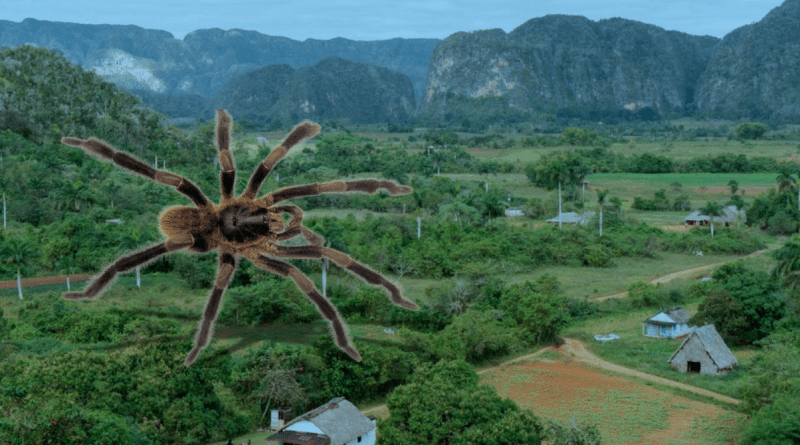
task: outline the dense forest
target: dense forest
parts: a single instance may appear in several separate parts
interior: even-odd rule
[[[703,229],[674,233],[635,221],[610,199],[600,237],[596,218],[584,228],[512,223],[502,216],[509,205],[536,206],[484,181],[442,178],[436,173],[525,173],[532,184],[552,189],[561,181],[572,188],[590,172],[634,172],[783,171],[777,190],[754,200],[752,221],[797,230],[796,171],[765,157],[722,155],[678,162],[667,158],[612,154],[607,147],[621,136],[585,128],[564,127],[556,135],[538,134],[512,139],[500,134],[469,137],[435,129],[409,139],[382,141],[337,129],[329,122],[314,144],[282,162],[263,187],[269,189],[369,173],[413,186],[414,192],[406,196],[370,195],[327,195],[293,200],[301,208],[370,210],[365,216],[310,216],[303,222],[335,248],[384,273],[437,280],[425,290],[418,313],[393,306],[383,293],[332,267],[328,296],[351,326],[393,326],[397,334],[391,342],[354,340],[364,360],[355,363],[335,346],[329,334],[308,336],[321,318],[293,283],[241,261],[218,322],[226,329],[262,329],[272,324],[310,326],[298,335],[311,341],[269,341],[240,351],[213,343],[189,369],[183,365],[199,315],[182,303],[188,296],[202,302],[215,277],[216,259],[213,255],[172,254],[153,262],[141,271],[156,285],[141,289],[123,279],[101,299],[88,303],[62,300],[59,291],[37,293],[35,298],[9,296],[0,309],[0,441],[12,444],[37,443],[200,444],[229,438],[263,424],[265,409],[288,402],[300,413],[340,395],[357,404],[388,396],[392,417],[379,425],[383,444],[439,443],[455,428],[465,432],[455,443],[601,443],[596,425],[565,425],[539,418],[479,384],[473,366],[559,340],[561,330],[573,320],[641,307],[661,308],[694,298],[705,298],[699,318],[724,325],[719,331],[738,343],[754,345],[764,351],[740,395],[752,419],[751,444],[775,434],[797,434],[797,362],[778,357],[800,357],[799,316],[796,290],[798,239],[793,237],[776,255],[782,268],[772,276],[740,269],[722,269],[710,288],[695,287],[683,294],[648,286],[624,301],[604,306],[564,295],[557,279],[547,274],[515,284],[505,279],[516,272],[554,265],[588,268],[612,268],[622,258],[655,258],[666,253],[750,253],[765,246],[765,237],[745,227],[720,231],[713,238]],[[193,180],[214,202],[219,199],[219,167],[215,164],[212,121],[185,131],[94,74],[81,71],[50,51],[32,47],[0,50],[0,186],[7,202],[8,225],[0,233],[0,272],[5,279],[96,272],[120,255],[161,240],[156,221],[164,206],[190,204],[184,196],[59,143],[61,136],[101,137],[122,150]],[[573,150],[547,155],[528,165],[479,161],[464,148],[477,144],[500,150],[518,143],[539,150],[567,144]],[[453,413],[435,418],[436,427],[421,432],[407,421],[421,405]],[[236,150],[237,170],[249,173],[270,151],[263,143],[256,150]],[[735,138],[766,137],[751,125],[728,133]],[[318,274],[320,261],[293,261],[306,274]],[[265,384],[279,377],[283,383],[280,393],[266,393]],[[439,397],[444,393],[457,395],[444,404]],[[236,187],[243,189],[248,174],[242,174]],[[235,127],[234,139],[243,136],[241,127]]]

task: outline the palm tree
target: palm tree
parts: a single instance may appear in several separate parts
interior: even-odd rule
[[[735,180],[731,180],[728,184],[731,190],[731,195],[735,195],[738,190],[739,186],[738,182]]]
[[[722,207],[719,203],[713,202],[707,202],[705,207],[701,208],[700,211],[703,214],[709,217],[710,227],[712,238],[714,235],[714,227],[713,223],[715,217],[718,217],[722,215]]]
[[[598,203],[600,208],[599,213],[599,236],[602,237],[603,225],[603,208],[606,197],[610,191],[607,189],[603,190],[595,189],[598,199]]]
[[[780,166],[778,174],[776,178],[776,182],[779,192],[787,191],[794,186],[795,180],[793,175],[794,173],[790,167],[786,166]]]
[[[558,212],[559,230],[562,226],[562,184],[570,180],[570,171],[568,165],[562,160],[556,159],[548,164],[549,169],[548,174],[551,181],[558,181]]]
[[[17,270],[17,285],[19,298],[23,299],[21,284],[21,280],[22,270],[27,272],[27,268],[32,264],[33,260],[38,253],[34,250],[29,242],[21,238],[14,237],[7,239],[0,250],[5,261]]]
[[[776,183],[778,190],[778,192],[786,195],[787,202],[787,206],[791,205],[792,195],[788,192],[792,191],[795,186],[795,182],[794,174],[798,173],[796,167],[790,165],[784,164],[779,166],[778,174],[776,178]],[[800,191],[798,194],[799,207],[800,205]]]
[[[90,203],[94,202],[94,196],[91,189],[79,179],[70,183],[63,183],[53,191],[53,196],[56,201],[56,206],[58,210],[80,211],[81,205],[85,203]]]
[[[777,265],[771,272],[773,277],[780,278],[795,292],[800,285],[800,235],[795,234],[779,249],[773,253],[773,257],[777,260]]]

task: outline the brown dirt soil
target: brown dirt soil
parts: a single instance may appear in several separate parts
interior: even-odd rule
[[[32,286],[36,286],[66,283],[66,276],[50,276],[52,277],[47,277],[24,279],[21,280],[22,287]],[[15,288],[17,284],[16,280],[9,280],[7,281],[0,281],[0,289],[6,289]],[[93,275],[70,275],[70,282],[75,283],[79,281],[84,281],[90,279]]]
[[[699,435],[709,428],[717,428],[728,417],[729,427],[738,427],[743,421],[743,415],[733,413],[715,405],[693,400],[651,387],[625,377],[629,376],[680,389],[733,404],[739,404],[739,400],[689,385],[644,373],[607,362],[589,352],[581,342],[566,338],[566,343],[559,348],[549,347],[494,367],[479,371],[482,383],[495,387],[500,396],[516,401],[522,408],[532,410],[536,415],[569,423],[574,416],[579,424],[585,422],[597,424],[604,436],[604,443],[656,444],[660,443],[697,444],[708,444],[711,437]],[[366,415],[371,414],[385,418],[390,414],[385,404],[361,412]],[[565,361],[557,361],[541,359],[530,363],[545,351],[557,352]],[[594,368],[612,371],[611,375],[599,371]]]
[[[710,187],[693,187],[692,191],[700,195],[730,195],[730,187],[726,186],[712,186]],[[743,186],[738,189],[738,194],[742,194],[743,190],[745,195],[750,196],[755,196],[762,193],[764,193],[775,187],[769,186]]]
[[[743,416],[711,404],[689,399],[627,379],[624,374],[693,392],[735,404],[738,400],[698,388],[636,371],[606,362],[591,354],[578,340],[570,340],[560,348],[548,348],[563,356],[566,362],[540,361],[518,364],[505,364],[487,371],[481,381],[496,388],[500,395],[513,400],[521,406],[544,418],[555,419],[568,424],[574,417],[578,423],[586,422],[598,424],[606,443],[655,444],[661,443],[692,444],[706,444],[715,434],[704,429],[717,427],[728,418],[737,425],[743,421]],[[598,368],[614,371],[613,375],[604,374],[592,368]]]
[[[661,229],[666,231],[677,232],[688,232],[690,231],[692,227],[684,224],[680,224],[676,225],[667,225],[661,226]]]
[[[605,361],[588,351],[580,341],[573,339],[566,339],[566,343],[561,347],[555,350],[568,359],[574,359],[592,366],[641,379],[691,392],[702,396],[714,398],[720,401],[735,405],[741,404],[740,400],[700,388],[627,368]]]

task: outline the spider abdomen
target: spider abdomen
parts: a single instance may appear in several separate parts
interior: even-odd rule
[[[213,211],[191,207],[176,206],[166,209],[161,215],[159,221],[160,228],[163,234],[168,238],[173,238],[180,235],[189,234],[194,237],[195,243],[188,249],[199,252],[206,252],[215,247],[210,241],[212,230],[217,225],[215,213]]]

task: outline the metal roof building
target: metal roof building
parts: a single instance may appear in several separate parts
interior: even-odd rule
[[[689,331],[688,321],[692,317],[680,307],[676,307],[659,313],[643,321],[643,335],[650,337],[661,338],[674,338],[686,335]]]
[[[376,439],[375,432],[375,421],[366,417],[351,403],[341,396],[292,420],[285,425],[274,435],[269,438],[267,442],[276,442],[282,444],[311,445],[374,445]]]

